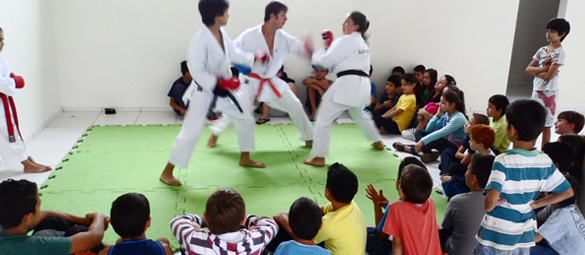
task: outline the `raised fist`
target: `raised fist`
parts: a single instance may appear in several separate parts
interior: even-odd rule
[[[325,48],[328,48],[332,43],[334,39],[334,37],[333,33],[329,30],[325,29],[322,33],[322,40],[323,38]]]
[[[16,75],[13,73],[11,73],[10,76],[13,80],[14,79],[16,86],[17,89],[23,88],[25,85],[25,83],[23,77]]]

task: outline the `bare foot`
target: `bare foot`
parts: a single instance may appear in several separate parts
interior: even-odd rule
[[[27,173],[41,173],[49,171],[52,169],[51,167],[33,163],[32,164],[32,161],[30,165],[25,165],[24,172]]]
[[[383,150],[385,147],[385,145],[380,141],[379,141],[372,143],[371,146],[379,150]]]
[[[216,146],[216,144],[218,137],[213,134],[212,134],[209,139],[207,144],[207,148],[208,147],[212,148]]]
[[[313,142],[313,140],[308,140],[310,141],[305,141],[305,147],[307,147],[312,148]]]
[[[265,168],[266,166],[265,164],[258,162],[257,162],[253,160],[248,158],[249,159],[240,159],[239,164],[241,166],[246,166],[258,168]]]
[[[52,167],[50,166],[41,164],[35,161],[32,157],[33,156],[29,156],[28,159],[29,160],[34,164],[40,165],[40,166],[44,167],[45,171],[53,170],[52,169]]]
[[[325,160],[324,158],[316,157],[315,158],[307,159],[302,162],[305,164],[321,167],[324,167],[325,165]]]
[[[164,183],[173,186],[180,186],[183,184],[180,181],[173,176],[172,175],[170,176],[161,175],[159,179]]]

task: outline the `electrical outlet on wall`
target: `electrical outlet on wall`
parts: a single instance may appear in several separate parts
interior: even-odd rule
[[[444,68],[443,74],[448,74],[449,72],[449,68],[450,67],[446,66]]]
[[[105,59],[104,62],[104,69],[106,70],[110,70],[111,68],[111,61],[109,59]]]

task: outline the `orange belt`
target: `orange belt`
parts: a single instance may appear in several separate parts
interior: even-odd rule
[[[16,141],[14,132],[14,128],[12,122],[12,118],[10,110],[11,107],[12,110],[12,114],[14,117],[14,122],[18,131],[20,137],[22,140],[22,136],[20,131],[19,126],[18,118],[15,104],[13,98],[2,93],[0,93],[0,97],[2,100],[4,108],[9,137],[9,139],[10,143],[14,143]],[[9,106],[10,103],[10,107]]]
[[[258,74],[254,73],[249,73],[247,76],[260,80],[260,84],[258,92],[255,98],[257,100],[259,96],[262,91],[263,86],[265,82],[268,82],[269,85],[276,95],[276,96],[280,98],[281,96],[280,92],[277,90],[271,81],[271,79],[265,79],[259,76]]]

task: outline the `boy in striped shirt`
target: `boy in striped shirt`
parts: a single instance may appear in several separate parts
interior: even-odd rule
[[[573,191],[563,175],[555,166],[549,157],[535,148],[536,140],[544,128],[546,113],[544,107],[534,100],[518,100],[506,107],[508,127],[507,135],[513,144],[513,148],[497,156],[494,162],[486,190],[485,206],[486,214],[483,219],[477,235],[478,244],[473,254],[530,254],[530,247],[535,246],[535,241],[537,226],[535,218],[534,209],[559,202],[573,196]],[[551,195],[539,200],[534,201],[540,192],[551,192]]]
[[[245,216],[245,204],[243,199],[239,193],[232,189],[219,189],[212,194],[207,201],[205,213],[202,217],[192,214],[185,214],[175,217],[171,222],[171,231],[181,246],[182,254],[186,254],[190,255],[201,254],[243,255],[260,254],[278,231],[278,226],[273,219],[266,217],[259,217],[252,215]],[[206,227],[210,230],[202,229]],[[240,228],[243,224],[244,228]]]

